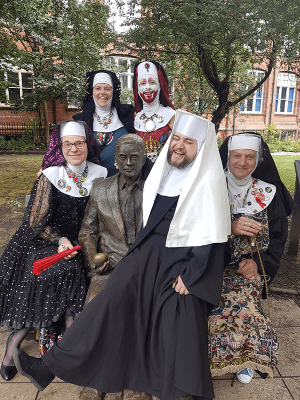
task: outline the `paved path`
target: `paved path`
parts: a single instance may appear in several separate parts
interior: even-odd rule
[[[271,314],[271,319],[279,338],[280,349],[278,366],[273,379],[261,379],[256,373],[250,384],[242,384],[235,380],[232,387],[232,374],[228,374],[217,379],[214,379],[214,385],[216,400],[300,400],[300,309],[292,298],[280,296],[273,296],[270,298]],[[38,392],[32,384],[25,378],[18,374],[11,382],[4,382],[0,376],[0,400],[78,400],[82,389],[76,385],[67,384],[56,378],[52,384],[42,392]],[[31,355],[38,356],[38,345],[35,341],[34,334],[30,333],[22,344],[22,348]],[[0,361],[4,356],[6,340],[9,334],[5,328],[0,328]]]

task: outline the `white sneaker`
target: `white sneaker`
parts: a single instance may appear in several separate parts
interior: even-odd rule
[[[253,369],[252,369],[247,368],[237,373],[236,374],[238,380],[242,383],[250,383],[253,377]]]

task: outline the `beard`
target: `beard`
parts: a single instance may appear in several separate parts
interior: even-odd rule
[[[167,160],[168,164],[174,167],[179,169],[183,169],[190,164],[192,160],[188,159],[190,158],[184,157],[184,159],[180,162],[172,162],[171,157],[172,159],[172,153],[169,149],[167,155]]]

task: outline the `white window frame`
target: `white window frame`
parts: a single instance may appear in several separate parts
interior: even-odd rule
[[[18,75],[18,86],[11,86],[6,88],[6,96],[8,103],[9,104],[1,103],[0,104],[2,106],[11,107],[12,103],[10,101],[9,89],[19,89],[20,99],[23,99],[25,89],[32,89],[32,86],[23,86],[22,83],[22,74],[29,74],[33,75],[33,72],[24,70],[23,69],[19,70],[15,68],[14,68],[10,71],[13,73],[17,73]],[[6,71],[4,74],[4,78],[7,83],[8,80],[8,76]]]
[[[257,114],[262,114],[263,102],[264,89],[264,85],[263,84],[260,88],[255,91],[252,95],[247,97],[243,102],[240,107],[240,113]],[[264,76],[265,72],[261,70],[248,70],[248,73],[256,76],[257,77],[260,75]],[[256,111],[256,105],[257,105],[260,100],[260,109]],[[251,104],[250,102],[252,99],[252,108],[248,110],[249,105]],[[248,89],[247,86],[246,89]]]
[[[286,72],[280,72],[278,74],[276,94],[275,107],[275,114],[293,114],[294,112],[295,97],[296,91],[297,77],[295,74]],[[290,97],[292,93],[292,98]]]
[[[133,89],[133,75],[134,77],[133,68],[133,64],[134,64],[136,60],[135,58],[127,57],[116,56],[112,56],[112,58],[117,70],[122,67],[121,66],[122,62],[126,61],[127,65],[127,70],[122,72],[117,72],[117,74],[120,80],[121,84],[121,89],[127,88],[131,90]]]

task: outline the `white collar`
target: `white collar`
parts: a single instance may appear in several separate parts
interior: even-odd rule
[[[85,169],[85,163],[88,167],[88,174],[84,182],[82,182],[82,186],[88,190],[84,196],[80,195],[78,186],[75,183],[71,177],[70,179],[64,167],[65,166],[53,166],[45,169],[42,172],[56,188],[61,192],[70,196],[75,197],[84,197],[89,195],[95,178],[104,177],[104,179],[107,175],[107,169],[101,166],[88,161],[85,161],[81,166],[75,167],[68,163],[74,173],[79,173],[79,169],[82,170],[82,165]],[[75,172],[76,168],[77,172]]]
[[[135,115],[134,124],[134,128],[139,131],[142,132],[147,132],[144,123],[145,119],[143,119],[142,120],[144,112],[147,118],[148,118],[157,113],[158,117],[153,117],[153,120],[156,126],[155,130],[157,130],[167,125],[175,114],[175,110],[174,110],[170,107],[169,106],[165,107],[160,104],[159,103],[159,107],[151,108],[151,112],[146,114],[144,108]],[[150,108],[148,108],[149,112]]]
[[[118,116],[116,108],[114,107],[111,109],[107,110],[101,108],[97,105],[95,108],[95,110],[101,119],[105,118],[109,116],[110,112],[112,112],[111,121],[107,126],[105,129],[105,125],[99,123],[97,118],[93,113],[93,131],[100,132],[112,132],[123,127],[123,125]],[[95,107],[96,105],[97,104],[95,101]]]

